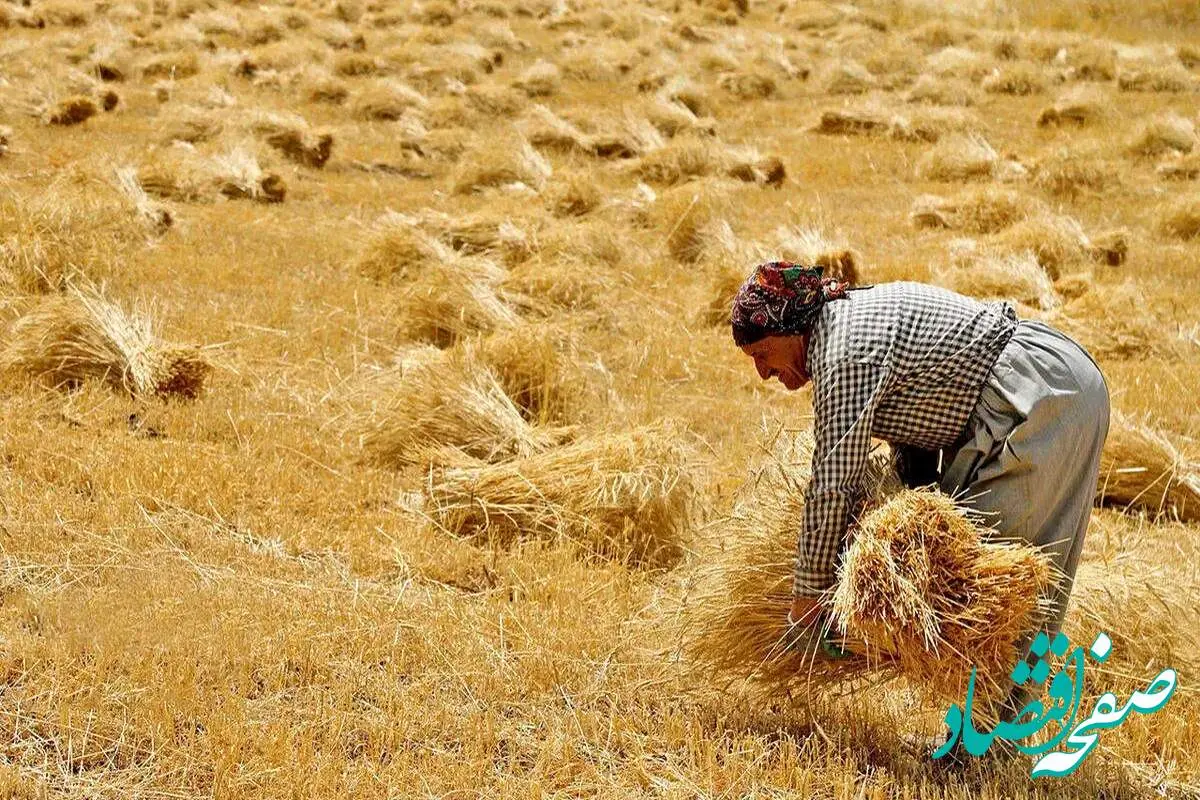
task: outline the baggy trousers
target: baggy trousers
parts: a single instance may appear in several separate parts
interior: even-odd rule
[[[1052,638],[1062,624],[1095,497],[1102,448],[1108,431],[1110,409],[1108,387],[1098,367],[1080,346],[1063,334],[1037,321],[1022,320],[992,369],[958,447],[943,470],[940,488],[983,517],[1003,538],[1024,540],[1046,551],[1062,577],[1052,597],[1052,606],[1042,628]],[[1029,700],[1029,688],[1016,686],[998,712],[1009,717]],[[1032,635],[1018,644],[1019,653],[1027,652]]]

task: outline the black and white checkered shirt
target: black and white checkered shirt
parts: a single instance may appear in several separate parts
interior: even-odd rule
[[[909,445],[931,450],[951,446],[961,437],[990,370],[1015,329],[1017,317],[1010,303],[985,303],[925,284],[897,282],[850,291],[846,299],[828,302],[814,324],[806,362],[812,378],[815,437],[812,478],[808,487],[794,575],[794,593],[814,597],[834,584],[836,559],[844,540],[866,470],[872,435],[896,445]]]

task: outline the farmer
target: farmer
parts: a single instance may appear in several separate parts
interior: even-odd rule
[[[731,308],[733,341],[752,359],[763,381],[775,377],[791,391],[813,383],[815,451],[798,542],[789,623],[822,632],[829,627],[822,603],[835,580],[835,566],[859,499],[873,436],[888,441],[897,455],[897,468],[906,486],[934,484],[976,512],[1003,536],[1022,539],[1043,548],[1063,575],[1044,628],[1052,637],[1061,625],[1096,491],[1100,457],[1109,422],[1109,398],[1105,380],[1088,354],[1069,338],[1041,322],[1019,320],[1008,302],[985,303],[936,287],[907,281],[855,288],[810,269],[783,261],[759,265],[740,289]],[[1017,711],[1028,701],[1024,691],[1015,687],[1002,708]]]

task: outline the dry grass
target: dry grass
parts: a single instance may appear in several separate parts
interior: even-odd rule
[[[627,432],[613,432],[505,463],[438,470],[431,476],[428,488],[432,516],[439,526],[452,533],[506,545],[522,537],[567,538],[598,555],[630,564],[664,566],[676,562],[681,555],[690,499],[689,483],[678,435],[666,425]]]
[[[1173,515],[1184,521],[1200,521],[1200,465],[1187,462],[1163,432],[1118,412],[1113,415],[1102,457],[1099,495],[1102,502],[1141,509],[1153,514]]]
[[[96,380],[133,395],[193,398],[199,395],[211,370],[210,364],[196,348],[167,345],[157,340],[147,316],[127,314],[118,307],[95,293],[74,293],[67,296],[46,299],[12,326],[0,362],[5,370],[29,375],[54,387],[74,388],[85,381]]]

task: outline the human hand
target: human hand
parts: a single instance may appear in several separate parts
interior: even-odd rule
[[[794,596],[787,617],[789,626],[801,625],[806,627],[815,625],[821,622],[825,611],[818,597],[797,596]]]

